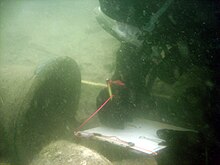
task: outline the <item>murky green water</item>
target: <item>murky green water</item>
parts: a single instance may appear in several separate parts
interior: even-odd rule
[[[195,160],[201,160],[201,164],[205,164],[211,158],[206,154],[215,149],[216,139],[216,126],[217,120],[215,105],[216,98],[213,91],[218,90],[215,52],[219,48],[219,39],[216,34],[216,25],[214,15],[219,12],[218,3],[211,5],[204,0],[199,3],[195,1],[164,0],[150,1],[117,1],[112,1],[114,6],[106,5],[116,14],[119,10],[125,11],[119,18],[104,8],[107,14],[123,21],[119,23],[109,18],[98,10],[99,0],[24,0],[16,1],[0,0],[0,140],[20,138],[21,142],[25,141],[19,133],[23,131],[28,132],[31,128],[22,128],[26,123],[18,125],[16,119],[26,113],[21,111],[30,105],[24,101],[27,93],[38,93],[39,89],[31,90],[34,84],[49,82],[43,92],[38,95],[47,97],[47,91],[51,92],[48,97],[58,96],[57,104],[49,107],[53,109],[58,109],[64,105],[70,105],[59,94],[59,89],[61,95],[67,95],[66,88],[72,86],[68,84],[72,79],[65,76],[66,86],[59,85],[62,80],[53,75],[64,76],[62,70],[41,78],[39,73],[44,72],[54,59],[67,56],[72,58],[77,62],[83,82],[81,86],[81,92],[78,110],[75,115],[77,126],[81,123],[105,101],[110,96],[107,89],[102,90],[107,77],[117,81],[112,82],[113,101],[99,113],[100,122],[96,116],[86,128],[103,124],[122,129],[124,122],[130,121],[134,118],[146,118],[197,130],[204,136],[197,138],[198,134],[190,134],[173,133],[162,136],[166,141],[173,140],[171,147],[161,153],[161,157],[157,158],[159,164],[167,159],[171,162],[179,162],[183,159],[189,164],[188,158],[195,155]],[[133,163],[137,158],[128,161],[122,159],[131,156],[125,156],[114,154],[114,150],[108,149],[104,146],[104,155],[113,154],[109,158],[120,163]],[[0,161],[7,159],[10,152],[19,149],[10,146],[10,141],[9,144],[0,143],[0,149],[9,153],[0,157]],[[65,133],[56,131],[61,134],[67,134],[68,139],[74,140],[70,134],[75,126],[70,126],[69,122],[62,124],[56,123],[67,131]],[[51,104],[43,99],[39,119],[40,124],[41,112],[44,117],[48,115],[43,113],[46,105]],[[186,149],[192,147],[196,147],[195,154],[193,155]],[[34,102],[30,109],[38,109],[40,104]],[[22,131],[11,134],[7,130],[21,129]],[[181,150],[176,149],[183,145],[187,146]],[[60,121],[60,115],[53,120]],[[58,84],[57,90],[51,90],[57,85],[56,80]],[[189,145],[183,138],[190,140]],[[117,84],[121,80],[125,85]],[[123,16],[127,16],[127,20],[123,20]],[[103,85],[93,85],[99,82]],[[53,129],[58,127],[51,125]],[[179,155],[185,155],[179,159]],[[32,120],[31,116],[27,121]],[[62,64],[57,65],[62,68]],[[132,20],[134,16],[138,17]]]

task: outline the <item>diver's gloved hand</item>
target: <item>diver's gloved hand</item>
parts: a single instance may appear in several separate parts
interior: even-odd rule
[[[182,131],[167,129],[161,129],[157,131],[157,133],[158,137],[166,141],[161,144],[164,145],[171,146],[180,145],[185,144],[183,145],[188,145],[189,142],[191,144],[189,145],[194,145],[201,144],[202,142],[202,135],[200,133],[189,131]]]
[[[158,155],[157,159],[158,163],[158,165],[167,164],[172,164],[176,165],[177,164],[179,165],[184,164],[191,165],[198,164],[205,164],[206,160],[205,155],[205,142],[203,137],[201,133],[189,131],[181,131],[166,129],[161,129],[157,131],[157,133],[158,137],[164,140],[166,140],[159,145],[163,145],[167,146],[162,153]]]

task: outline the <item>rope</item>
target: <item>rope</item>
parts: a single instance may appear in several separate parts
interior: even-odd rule
[[[111,100],[114,95],[111,95],[97,110],[93,113],[91,113],[93,114],[88,117],[90,118],[88,118],[78,127],[74,133],[75,135],[86,123],[100,111],[108,102],[109,102],[110,98]]]
[[[90,85],[94,86],[107,87],[107,85],[105,84],[93,82],[84,80],[81,80],[81,83]]]
[[[81,83],[94,86],[107,87],[107,85],[102,83],[98,83],[85,80],[81,80]],[[114,84],[121,86],[124,86],[125,85],[122,81],[118,80],[113,80],[115,81],[109,80],[109,82],[111,85]]]

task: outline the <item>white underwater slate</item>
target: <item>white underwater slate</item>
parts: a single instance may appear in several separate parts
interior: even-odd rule
[[[118,129],[110,128],[105,126],[101,126],[94,128],[78,132],[77,135],[83,137],[87,138],[91,138],[103,141],[106,141],[113,144],[118,145],[122,147],[125,147],[148,154],[158,154],[156,153],[167,146],[160,145],[158,144],[164,141],[158,137],[156,133],[158,129],[168,129],[184,131],[193,131],[191,130],[167,124],[154,121],[150,120],[138,119],[134,119],[133,122],[126,123],[125,128],[123,129]]]

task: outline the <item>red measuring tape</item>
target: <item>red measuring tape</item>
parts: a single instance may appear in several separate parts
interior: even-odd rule
[[[114,95],[111,95],[97,110],[93,113],[91,113],[93,114],[88,117],[90,118],[88,118],[78,127],[74,133],[75,135],[86,123],[100,111],[109,101]]]

